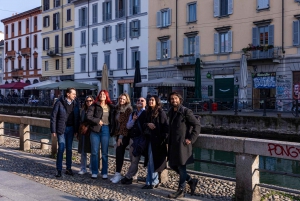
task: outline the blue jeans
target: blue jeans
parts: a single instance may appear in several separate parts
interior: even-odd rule
[[[57,170],[61,171],[62,169],[63,154],[66,147],[66,169],[71,169],[72,161],[72,146],[74,135],[74,130],[72,126],[69,126],[65,128],[65,130],[64,134],[58,135],[57,134],[58,144],[58,151],[57,155],[56,166]]]
[[[185,189],[186,183],[186,181],[190,181],[191,178],[189,174],[188,176],[186,169],[186,165],[181,165],[177,166],[170,166],[170,168],[174,170],[178,175],[179,173],[179,186],[177,186],[181,189]]]
[[[158,173],[156,172],[154,172],[154,166],[152,150],[151,145],[151,141],[148,146],[148,156],[149,158],[148,163],[147,170],[146,185],[152,185],[154,186],[158,184],[159,182],[158,177]]]
[[[108,151],[110,134],[109,133],[109,126],[105,125],[103,125],[100,132],[99,133],[93,132],[90,133],[91,149],[91,166],[92,174],[98,174],[98,163],[99,163],[98,158],[99,148],[101,142],[102,163],[102,167],[101,174],[103,175],[108,173]]]

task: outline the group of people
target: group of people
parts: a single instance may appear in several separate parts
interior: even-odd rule
[[[115,175],[109,180],[113,183],[131,184],[138,171],[138,166],[141,156],[145,157],[144,164],[147,170],[146,184],[141,188],[146,189],[152,189],[157,187],[159,183],[159,175],[167,166],[168,160],[170,168],[179,174],[179,182],[177,191],[168,195],[169,198],[184,197],[186,182],[190,186],[191,194],[194,194],[198,181],[187,174],[186,165],[193,163],[192,145],[196,140],[200,131],[200,122],[196,119],[191,110],[182,105],[183,100],[180,94],[176,92],[170,93],[168,100],[171,105],[171,107],[167,114],[164,111],[159,97],[155,95],[148,97],[148,101],[142,97],[138,98],[134,110],[131,105],[130,98],[127,93],[123,93],[119,96],[117,105],[113,105],[108,93],[106,90],[101,90],[95,99],[91,96],[87,96],[83,107],[80,112],[78,101],[76,99],[76,90],[73,88],[67,88],[65,96],[61,97],[54,105],[51,117],[51,124],[50,128],[53,136],[57,136],[58,142],[58,150],[56,167],[57,171],[56,177],[61,177],[62,173],[62,167],[63,153],[66,146],[66,175],[75,175],[71,169],[72,161],[72,143],[74,134],[79,141],[78,150],[81,155],[81,169],[77,174],[83,174],[87,173],[87,153],[91,153],[90,167],[92,180],[98,177],[99,162],[98,157],[99,148],[101,147],[102,168],[101,173],[102,179],[108,179],[108,150],[110,137],[114,137],[116,144],[116,155],[115,160],[116,166]],[[128,145],[130,145],[129,150],[131,163],[126,174],[123,178],[121,174],[123,166],[125,150]],[[79,125],[84,122],[89,125],[90,131],[90,135],[83,135],[78,131]]]

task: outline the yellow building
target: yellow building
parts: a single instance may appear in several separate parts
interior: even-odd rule
[[[71,0],[42,0],[42,21],[43,25],[42,34],[42,43],[43,47],[42,62],[42,76],[46,79],[57,80],[61,80],[74,79],[74,20],[75,22],[74,13],[74,5]]]
[[[201,77],[202,83],[201,89],[203,101],[209,99],[232,108],[234,98],[243,98],[249,108],[262,109],[265,102],[268,109],[279,109],[290,110],[292,105],[292,99],[298,96],[298,90],[300,82],[299,28],[300,10],[298,0],[288,0],[284,1],[270,0],[245,1],[235,0],[215,0],[211,1],[203,0],[194,1],[188,0],[154,0],[149,2],[149,40],[149,80],[164,77],[173,77],[193,81],[195,77],[195,58],[199,57],[202,61]],[[180,89],[159,89],[158,93],[164,93],[173,90],[181,90],[186,98],[192,98],[194,94],[194,88]],[[241,59],[244,54],[246,61],[246,71],[241,71]],[[244,80],[241,75],[246,72],[249,74]],[[242,92],[247,95],[242,96]],[[279,107],[284,104],[284,108]]]

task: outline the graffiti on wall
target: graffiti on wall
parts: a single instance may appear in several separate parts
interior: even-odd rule
[[[208,99],[208,85],[201,85],[201,87],[202,99]]]
[[[277,82],[276,91],[277,99],[290,99],[291,95],[292,91],[291,93],[291,80],[287,79],[283,76],[278,76],[276,82]]]
[[[278,144],[268,143],[268,150],[270,155],[273,156],[281,156],[285,157],[296,158],[300,156],[300,149],[299,147],[284,145],[286,146]]]

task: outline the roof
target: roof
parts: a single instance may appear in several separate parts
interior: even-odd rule
[[[32,12],[37,11],[42,9],[42,6],[40,6],[35,8],[34,8],[30,10],[28,10],[24,12],[17,14],[7,18],[2,19],[1,22],[3,22],[3,23],[7,21],[11,20],[15,18],[20,17],[24,15],[26,15]]]

